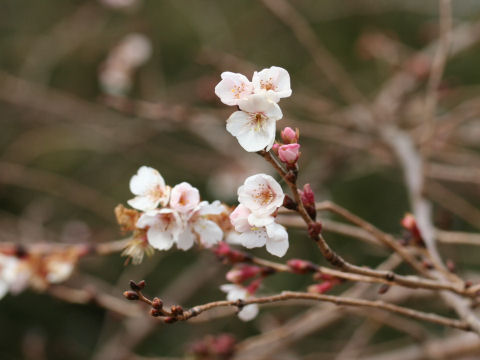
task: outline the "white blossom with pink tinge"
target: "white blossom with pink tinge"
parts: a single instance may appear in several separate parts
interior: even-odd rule
[[[227,293],[227,300],[231,301],[244,300],[248,299],[251,296],[246,289],[238,285],[232,284],[223,284],[220,288],[223,292]],[[238,317],[243,321],[250,321],[254,319],[258,315],[259,309],[257,304],[250,304],[243,307],[238,313]]]
[[[147,239],[149,244],[154,248],[158,250],[168,250],[172,247],[174,243],[177,243],[177,247],[181,248],[182,244],[179,244],[179,236],[182,231],[182,222],[180,216],[176,211],[167,208],[159,209],[144,213],[138,220],[136,226],[141,229],[147,229]]]
[[[292,92],[290,85],[290,77],[288,71],[280,67],[273,66],[271,67],[254,73],[252,80],[255,94],[260,94],[264,93],[271,101],[278,102],[282,98],[291,96]]]
[[[247,98],[249,95],[253,94],[253,86],[251,82],[243,74],[228,72],[223,72],[221,75],[222,80],[216,85],[215,89],[215,93],[225,105],[238,105],[240,100]]]
[[[253,248],[266,246],[267,251],[273,255],[280,257],[284,256],[289,247],[288,234],[286,230],[282,225],[278,224],[273,221],[264,226],[253,226],[249,221],[251,212],[248,208],[241,204],[230,214],[230,220],[236,231],[240,233],[239,240],[244,247]]]
[[[128,201],[129,205],[138,210],[145,211],[154,210],[159,204],[165,207],[168,203],[170,195],[170,187],[166,185],[164,180],[158,171],[150,167],[143,166],[138,169],[137,174],[132,177],[130,181],[130,190],[136,197]]]
[[[228,118],[226,127],[227,131],[237,138],[240,145],[248,152],[254,152],[262,150],[266,148],[267,152],[272,147],[275,139],[276,121],[280,120],[283,116],[281,109],[276,103],[269,100],[265,95],[260,94],[256,94],[248,97],[249,98],[239,100],[238,105],[241,111],[236,111]]]
[[[17,294],[24,290],[28,286],[31,275],[31,271],[27,264],[23,261],[14,256],[9,256],[0,254],[0,299],[2,298],[9,292],[13,294]]]
[[[179,235],[177,246],[183,250],[187,250],[192,247],[196,238],[204,246],[208,248],[220,242],[223,238],[223,231],[216,223],[208,218],[209,215],[217,215],[225,212],[225,208],[218,200],[210,204],[206,201],[202,201],[194,210],[187,214],[181,214],[183,224],[182,231]]]
[[[280,185],[272,176],[264,174],[257,174],[247,178],[242,186],[238,188],[238,202],[250,210],[248,221],[251,226],[265,226],[274,221],[273,214],[277,209],[283,205],[285,195]]]
[[[181,213],[186,213],[194,209],[199,205],[200,201],[200,195],[198,189],[192,186],[188,182],[183,182],[173,187],[170,197],[170,208]]]

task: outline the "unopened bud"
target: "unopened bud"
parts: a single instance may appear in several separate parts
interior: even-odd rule
[[[316,240],[322,230],[322,226],[321,223],[317,222],[313,222],[308,225],[308,232],[311,239]]]
[[[299,259],[292,259],[287,261],[287,264],[290,269],[294,272],[299,274],[303,274],[317,271],[317,266],[310,262],[305,260]]]
[[[380,294],[384,294],[390,289],[390,285],[388,284],[382,284],[379,288],[378,293]]]
[[[246,289],[249,294],[253,295],[257,291],[261,284],[263,279],[261,278],[260,278],[251,282],[247,288]]]
[[[290,210],[297,210],[298,206],[298,205],[291,197],[286,194],[285,195],[283,205],[286,208]]]
[[[140,289],[144,289],[146,285],[146,281],[145,280],[141,280],[141,281],[137,283],[137,284]]]
[[[182,307],[179,305],[173,305],[172,304],[171,309],[172,314],[177,315],[182,315],[184,311]]]
[[[155,297],[152,301],[152,305],[151,306],[155,309],[159,310],[162,309],[163,305],[163,303],[159,298]]]
[[[170,324],[174,323],[178,320],[174,317],[165,317],[164,320],[165,323]]]
[[[333,283],[329,281],[325,281],[325,282],[318,284],[310,285],[308,288],[308,292],[313,293],[323,294],[323,293],[327,292],[332,288],[334,284]]]
[[[143,288],[141,287],[136,283],[132,280],[130,280],[129,284],[131,289],[134,291],[139,291]]]
[[[284,143],[286,144],[297,143],[299,138],[299,131],[297,128],[295,131],[291,128],[289,127],[285,127],[281,132],[281,137]]]
[[[297,143],[293,143],[291,144],[281,145],[278,149],[278,155],[280,160],[284,163],[290,166],[294,166],[297,162],[300,155],[301,154],[299,150],[301,146]]]
[[[125,291],[123,294],[124,297],[129,300],[138,300],[139,298],[138,294],[136,292],[130,291]]]
[[[410,233],[411,237],[417,245],[424,247],[425,246],[421,233],[419,229],[415,218],[412,214],[408,213],[407,212],[401,221],[401,225]]]
[[[313,191],[311,187],[308,183],[304,185],[303,190],[299,190],[301,200],[307,212],[311,219],[315,220],[316,218],[316,213],[315,196]]]
[[[161,311],[157,309],[152,308],[150,311],[150,315],[154,317],[158,317],[162,315]]]
[[[273,150],[274,154],[278,156],[278,150],[280,146],[278,143],[274,143],[272,147],[272,152]]]
[[[260,273],[262,269],[261,268],[257,266],[248,265],[244,265],[239,267],[238,267],[231,270],[226,274],[226,279],[231,282],[234,283],[241,283],[251,278],[256,276]]]

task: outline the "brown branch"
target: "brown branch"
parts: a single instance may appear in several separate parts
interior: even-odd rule
[[[345,260],[331,249],[321,233],[317,231],[310,231],[310,229],[315,227],[317,223],[311,219],[304,207],[302,202],[295,182],[290,179],[294,178],[291,172],[287,173],[278,163],[270,152],[259,152],[267,161],[273,165],[288,185],[292,193],[297,204],[297,210],[309,228],[310,237],[315,241],[324,258],[334,266],[343,271],[385,280],[389,282],[393,282],[406,287],[419,287],[437,290],[448,290],[458,294],[475,297],[476,293],[470,292],[464,283],[455,283],[425,279],[417,277],[400,275],[390,271],[384,271],[376,270],[351,264]],[[366,226],[371,231],[375,231],[370,226]],[[341,212],[351,218],[348,213]],[[358,221],[357,217],[351,219]],[[367,225],[362,222],[359,222],[364,226]]]
[[[286,291],[281,294],[264,297],[254,298],[243,300],[231,301],[225,300],[221,301],[217,301],[196,306],[186,311],[176,317],[177,320],[184,321],[199,315],[204,312],[219,307],[225,307],[234,306],[240,308],[247,305],[254,304],[263,304],[281,301],[294,300],[309,300],[327,302],[333,303],[337,305],[358,306],[385,310],[396,313],[419,320],[430,322],[441,325],[455,328],[466,331],[471,331],[470,326],[466,322],[441,316],[436,314],[419,311],[388,303],[378,300],[373,301],[369,300],[341,297],[329,295]]]

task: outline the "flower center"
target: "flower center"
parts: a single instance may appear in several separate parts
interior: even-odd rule
[[[269,81],[260,80],[260,86],[262,89],[275,91],[276,90],[276,86],[273,84],[273,80],[271,77],[267,80]]]
[[[156,185],[150,192],[150,196],[151,196],[156,199],[159,199],[163,197],[165,193],[163,187],[159,185]]]
[[[234,95],[235,98],[238,99],[240,98],[241,93],[243,93],[244,92],[246,87],[245,83],[243,83],[239,85],[234,85],[232,89],[231,90]]]
[[[255,132],[256,131],[260,131],[263,126],[263,123],[267,120],[267,116],[262,113],[252,113],[251,116],[251,124]]]
[[[275,196],[275,195],[271,188],[268,186],[264,184],[260,184],[259,187],[255,192],[253,196],[261,206],[263,206],[267,205],[272,202]]]

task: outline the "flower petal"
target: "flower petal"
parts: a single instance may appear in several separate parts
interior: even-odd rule
[[[199,235],[200,241],[208,248],[216,244],[222,240],[223,236],[223,232],[219,226],[215,222],[202,218],[200,218],[193,224],[195,232]]]
[[[267,251],[273,255],[280,257],[284,256],[287,251],[289,246],[288,235],[287,231],[283,226],[276,223],[271,224],[266,226],[266,232],[268,236],[266,243],[266,247]]]
[[[168,250],[171,248],[175,241],[172,233],[165,231],[164,227],[157,226],[153,226],[148,229],[147,234],[147,238],[150,245],[154,248],[158,250]]]
[[[163,178],[158,171],[150,167],[143,166],[139,168],[139,169],[136,175],[133,176],[130,181],[130,189],[133,194],[137,195],[141,195],[146,193],[152,188],[159,185],[162,187],[165,187],[165,182]]]
[[[253,320],[258,314],[259,313],[259,309],[257,304],[251,304],[245,306],[238,312],[238,316],[241,320],[246,322],[249,321]]]
[[[250,248],[261,247],[265,245],[267,240],[267,234],[265,230],[265,228],[262,228],[258,229],[242,233],[240,236],[240,240],[241,240],[243,246]]]
[[[195,236],[192,231],[189,225],[187,227],[183,232],[179,234],[177,241],[177,247],[185,251],[189,249],[193,246],[195,240]]]

